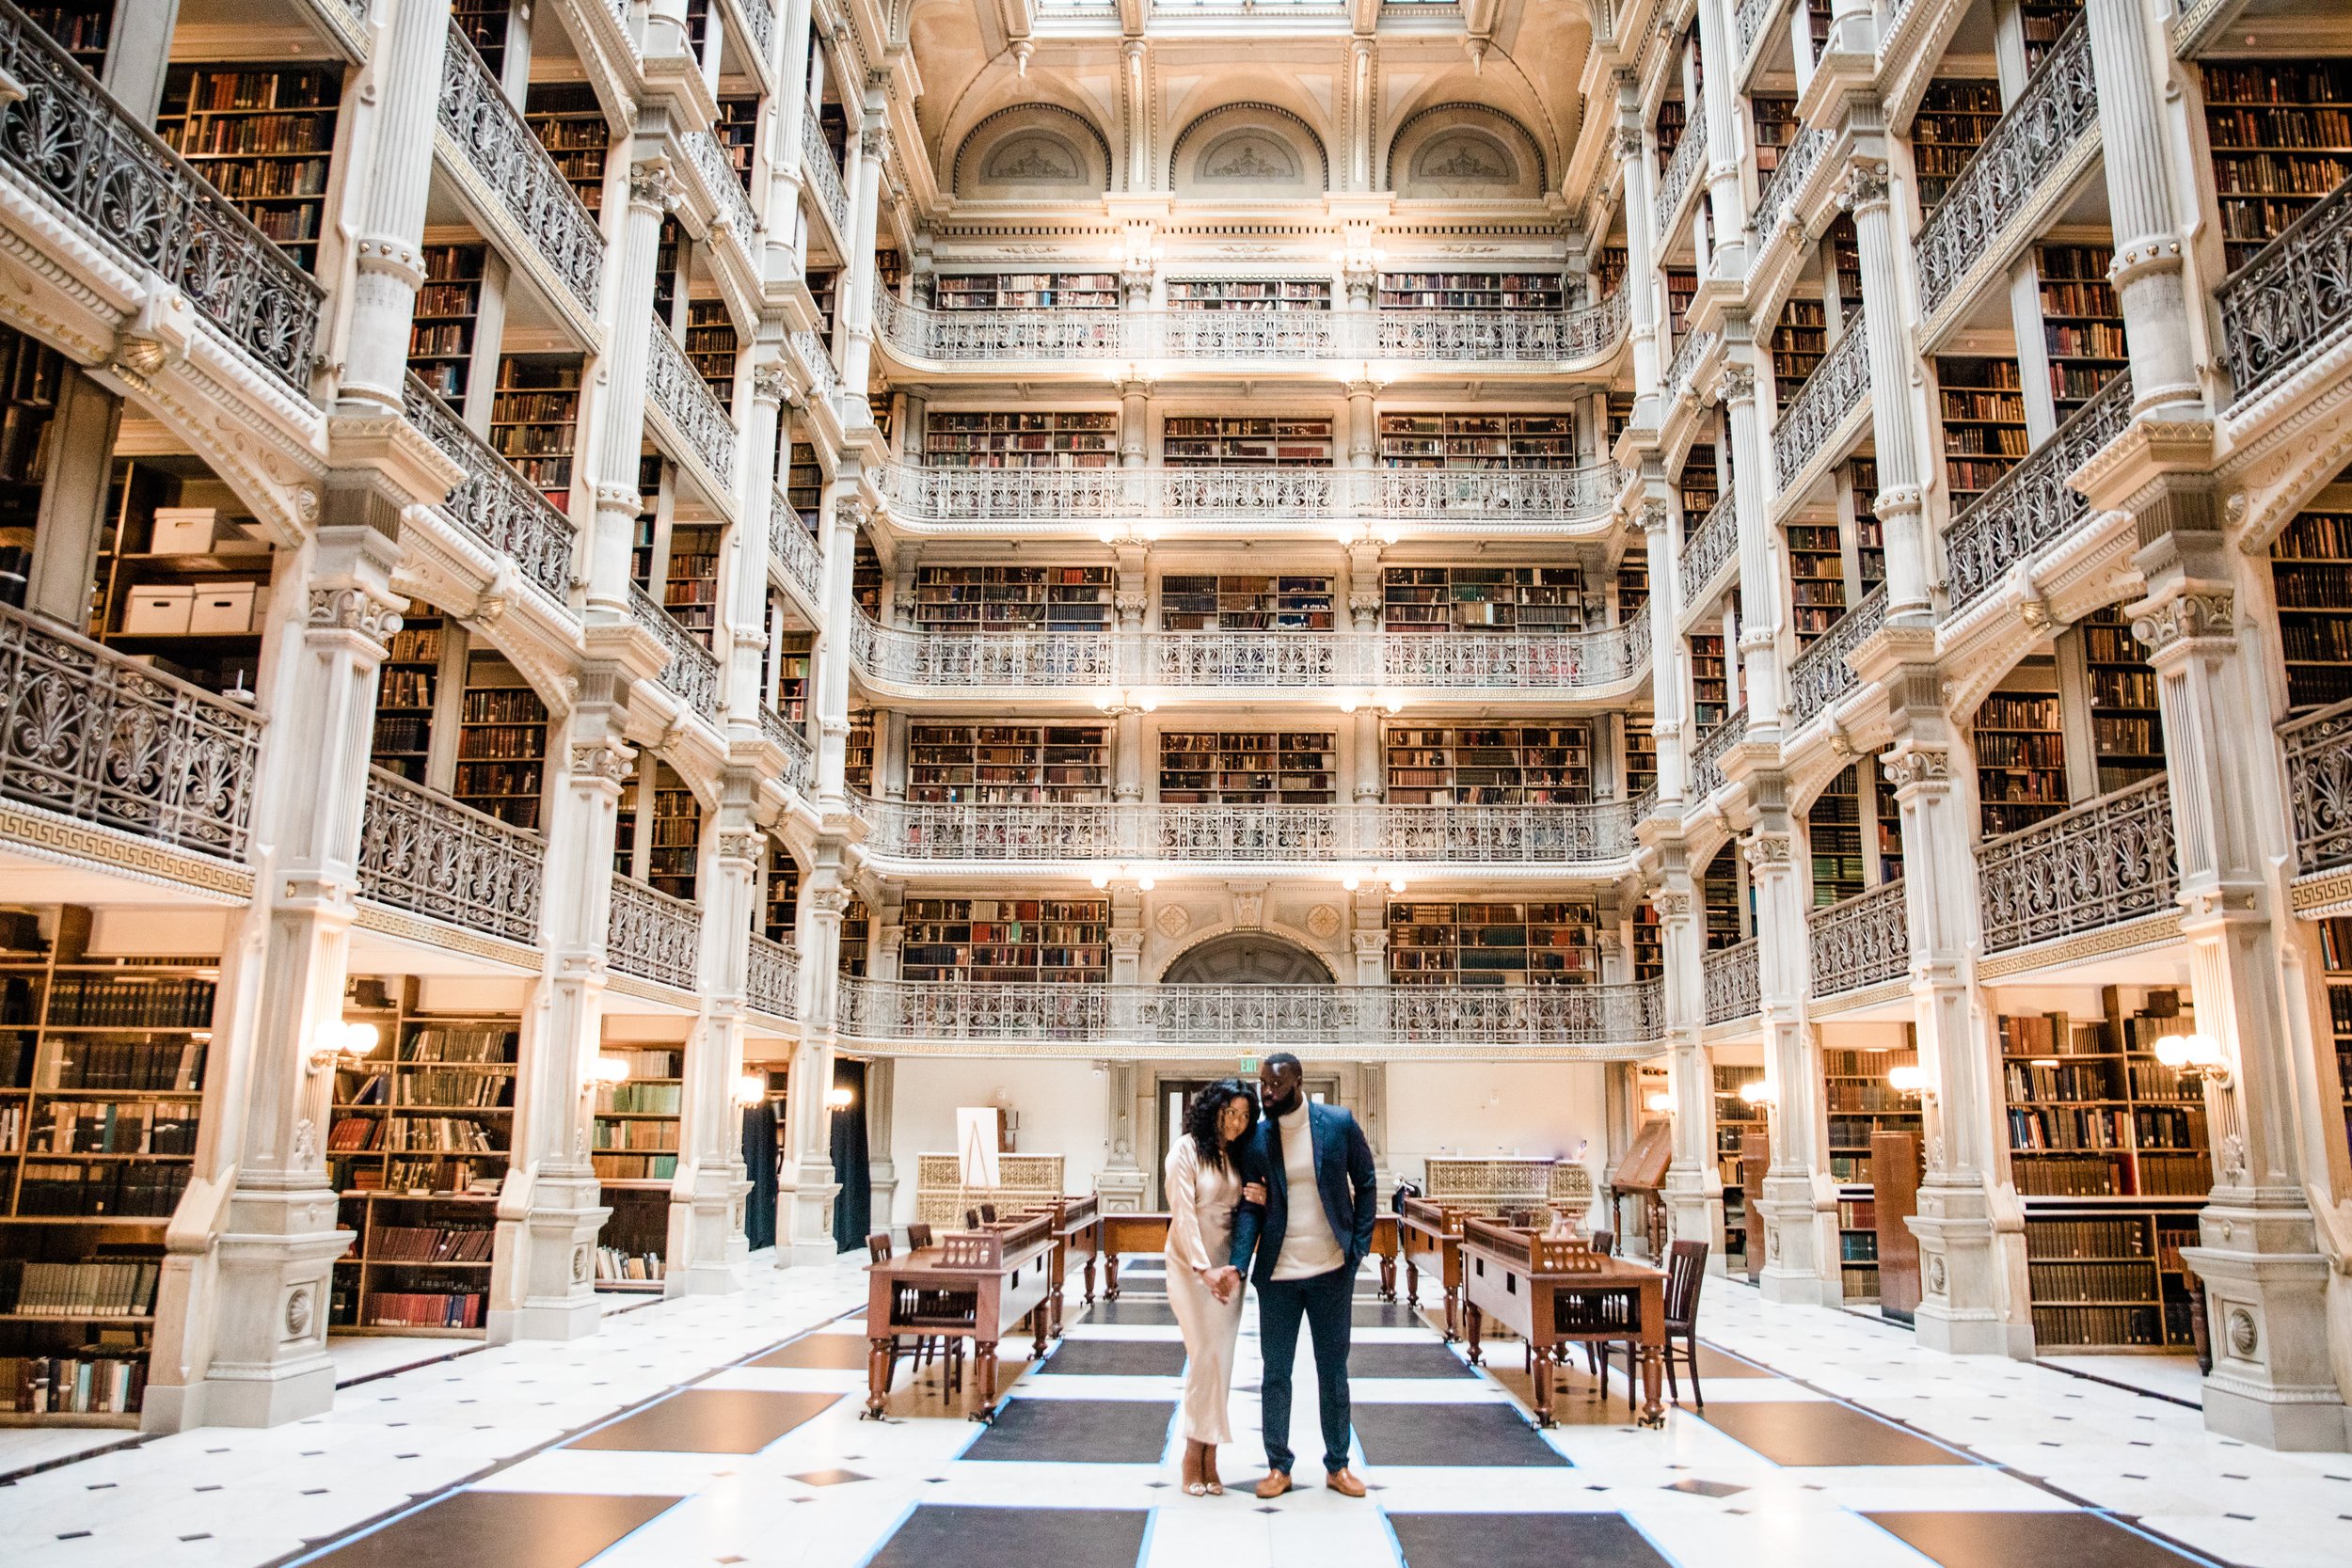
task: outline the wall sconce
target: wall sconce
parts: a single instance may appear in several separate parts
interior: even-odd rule
[[[827,1103],[831,1110],[837,1112],[850,1110],[855,1102],[855,1091],[849,1086],[836,1085],[828,1091]]]
[[[1652,1113],[1662,1116],[1670,1114],[1674,1106],[1674,1099],[1670,1092],[1662,1090],[1651,1092],[1645,1100],[1645,1106]]]
[[[1886,1077],[1887,1085],[1896,1092],[1908,1098],[1925,1098],[1931,1091],[1931,1085],[1924,1068],[1917,1065],[1898,1065],[1889,1069]]]
[[[1092,700],[1098,711],[1115,717],[1153,712],[1157,705],[1156,695],[1145,689],[1118,689],[1097,691]]]
[[[590,1085],[616,1085],[627,1082],[631,1077],[632,1068],[628,1058],[612,1053],[599,1053],[589,1064],[587,1078]]]
[[[734,1098],[736,1105],[747,1109],[758,1106],[766,1097],[767,1086],[763,1078],[757,1074],[747,1072],[739,1076],[735,1085]]]
[[[1340,697],[1339,707],[1343,714],[1352,715],[1362,707],[1379,707],[1393,716],[1401,712],[1406,705],[1404,696],[1395,692],[1346,692]]]
[[[378,1049],[381,1035],[374,1024],[364,1022],[349,1022],[339,1020],[320,1026],[318,1040],[307,1058],[308,1073],[315,1075],[332,1069],[357,1068]]]
[[[2223,1089],[2231,1087],[2234,1078],[2219,1041],[2201,1034],[2160,1037],[2153,1049],[2158,1063],[2193,1081],[2207,1081]]]
[[[1738,1090],[1739,1098],[1748,1105],[1769,1107],[1775,1103],[1775,1097],[1764,1079],[1758,1078],[1742,1084]]]
[[[1114,880],[1131,880],[1139,891],[1148,892],[1154,888],[1156,880],[1147,872],[1138,874],[1134,867],[1122,864],[1111,867],[1099,867],[1089,875],[1090,884],[1097,890],[1107,889]]]

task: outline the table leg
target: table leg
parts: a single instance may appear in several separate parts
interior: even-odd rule
[[[1445,1288],[1445,1342],[1453,1343],[1461,1339],[1460,1321],[1459,1290],[1450,1285]]]
[[[1541,1428],[1549,1428],[1555,1425],[1552,1407],[1556,1348],[1531,1345],[1531,1361],[1533,1402],[1536,1423]]]
[[[1379,1259],[1381,1282],[1380,1296],[1382,1301],[1392,1304],[1397,1300],[1396,1284],[1397,1262],[1394,1254],[1383,1253]]]
[[[1411,1308],[1418,1310],[1419,1270],[1409,1253],[1405,1260],[1407,1304]]]
[[[1120,1293],[1118,1270],[1118,1254],[1106,1251],[1104,1257],[1104,1297],[1106,1301],[1117,1302]]]
[[[1091,1307],[1096,1298],[1096,1280],[1099,1253],[1089,1252],[1086,1259],[1084,1273],[1084,1290],[1082,1306]]]
[[[867,1416],[879,1418],[884,1410],[894,1362],[893,1338],[886,1337],[869,1338]]]
[[[1059,1331],[1059,1299],[1056,1297],[1050,1312],[1042,1303],[1035,1315],[1032,1362],[1041,1362],[1046,1353],[1049,1325],[1057,1335]]]
[[[1644,1403],[1639,1424],[1645,1427],[1659,1427],[1663,1425],[1663,1406],[1661,1401],[1661,1377],[1662,1356],[1661,1347],[1645,1341],[1641,1346],[1641,1354]]]
[[[1471,1366],[1484,1366],[1481,1343],[1481,1333],[1483,1325],[1483,1313],[1473,1303],[1466,1307],[1467,1329],[1467,1359]],[[1448,1292],[1448,1314],[1450,1326],[1453,1320],[1454,1309],[1454,1295]],[[1450,1333],[1449,1339],[1455,1338]]]
[[[972,1368],[973,1385],[977,1397],[969,1418],[985,1423],[992,1422],[996,1400],[997,1371],[997,1340],[975,1340]]]

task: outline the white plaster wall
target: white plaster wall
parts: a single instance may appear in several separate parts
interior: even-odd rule
[[[1029,1061],[919,1057],[900,1059],[897,1065],[892,1111],[892,1157],[899,1179],[893,1204],[892,1225],[902,1227],[915,1214],[915,1155],[954,1149],[957,1108],[997,1104],[1000,1089],[1020,1117],[1017,1143],[1019,1152],[1064,1155],[1065,1191],[1072,1194],[1092,1193],[1106,1154],[1106,1082],[1088,1061]]]
[[[1606,1069],[1597,1063],[1395,1063],[1388,1068],[1389,1163],[1399,1176],[1420,1179],[1430,1155],[1571,1157],[1584,1141],[1583,1164],[1598,1173],[1604,1153]]]

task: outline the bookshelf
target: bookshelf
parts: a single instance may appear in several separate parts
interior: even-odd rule
[[[1168,467],[1328,467],[1333,462],[1333,421],[1327,418],[1186,416],[1166,419],[1163,435],[1163,460]]]
[[[601,1201],[612,1210],[599,1233],[594,1285],[597,1291],[660,1291],[663,1280],[671,1186],[678,1161],[683,1049],[675,1047],[607,1048],[604,1052],[628,1061],[631,1072],[625,1082],[596,1086],[591,1162],[599,1181]]]
[[[1721,724],[1730,712],[1729,689],[1730,680],[1723,634],[1693,632],[1687,637],[1692,690],[1692,721],[1696,735],[1702,739]]]
[[[834,323],[837,290],[837,269],[816,267],[806,271],[806,282],[818,316],[818,332],[820,337],[829,340]]]
[[[1650,587],[1646,546],[1638,540],[1620,561],[1613,581],[1613,590],[1620,622],[1629,621],[1648,601]]]
[[[660,892],[687,901],[694,900],[701,829],[701,811],[691,792],[666,762],[655,761],[652,770],[652,809],[649,820],[645,882]]]
[[[1159,800],[1169,803],[1248,803],[1329,804],[1338,800],[1336,736],[1328,732],[1167,732],[1160,736]]]
[[[1115,575],[1110,567],[1061,566],[920,566],[916,579],[915,624],[925,630],[952,633],[984,633],[1035,630],[1094,630],[1109,626]]]
[[[1934,361],[1938,380],[1947,480],[1955,515],[1994,483],[2030,451],[2019,369],[2013,359],[1938,356]]]
[[[1104,725],[991,724],[932,722],[911,725],[907,798],[923,802],[1093,802],[1107,800],[1110,777],[1109,731]]]
[[[781,635],[781,658],[775,684],[776,696],[774,705],[778,713],[796,726],[803,723],[808,714],[815,634],[809,631],[787,631]]]
[[[1661,169],[1671,161],[1688,122],[1687,105],[1678,95],[1662,101],[1654,119],[1653,126]]]
[[[512,0],[453,0],[452,17],[484,60],[491,79],[497,80],[502,73]]]
[[[1286,279],[1170,279],[1167,285],[1167,308],[1176,311],[1222,310],[1328,310],[1331,306],[1331,284],[1327,278],[1294,278]]]
[[[738,335],[725,301],[714,299],[689,301],[684,347],[688,358],[723,407],[731,412],[738,354]]]
[[[1663,979],[1662,927],[1653,904],[1645,900],[1633,908],[1629,918],[1630,932],[1631,978],[1637,983]]]
[[[665,608],[679,624],[709,646],[714,637],[719,587],[718,573],[724,531],[721,526],[677,524],[672,530],[662,600]]]
[[[1385,736],[1386,798],[1389,803],[1406,805],[1588,803],[1593,798],[1593,752],[1591,724],[1579,721],[1543,725],[1468,726],[1389,726]]]
[[[2125,1017],[2116,987],[2102,991],[2103,1017],[2086,1022],[2061,1013],[2001,1017],[1998,1022],[2012,1177],[2025,1202],[2030,1296],[2037,1342],[2045,1347],[2179,1348],[2190,1344],[2193,1330],[2190,1282],[2178,1249],[2195,1244],[2197,1219],[2213,1181],[2202,1090],[2155,1061],[2153,1042],[2188,1026],[2176,991],[2150,990],[2145,1006]]]
[[[852,592],[854,602],[871,617],[879,617],[884,583],[879,560],[863,529],[854,532],[852,554]]]
[[[1865,879],[1857,768],[1849,765],[1832,780],[1806,813],[1806,833],[1811,859],[1812,900],[1814,908],[1826,907],[1864,892]]]
[[[848,786],[870,793],[877,788],[875,762],[875,721],[871,708],[856,707],[849,715],[850,729],[845,747],[845,782]]]
[[[540,827],[549,713],[543,700],[511,663],[495,652],[478,649],[468,654],[453,793],[461,802],[520,828],[536,831]]]
[[[170,67],[156,121],[156,132],[306,272],[316,273],[318,244],[326,227],[325,209],[342,85],[342,66],[285,68],[259,63]]]
[[[417,297],[408,355],[409,368],[453,408],[463,406],[473,356],[486,248],[476,244],[424,246],[423,259],[426,280]]]
[[[1115,309],[1120,304],[1118,278],[1114,273],[1038,273],[939,275],[934,283],[935,307],[941,310]]]
[[[1792,298],[1786,304],[1771,342],[1775,389],[1782,405],[1786,407],[1816,368],[1828,348],[1827,306],[1822,300]]]
[[[1160,580],[1160,622],[1163,631],[1263,630],[1330,631],[1335,627],[1335,585],[1333,578],[1308,576],[1214,575],[1168,575]]]
[[[2206,129],[2228,269],[2238,270],[2304,211],[2352,175],[2352,59],[2208,62],[2201,65]]]
[[[1118,414],[1107,411],[978,412],[935,411],[927,417],[924,436],[924,461],[930,466],[957,467],[1107,467],[1117,460]]]
[[[1389,631],[1420,633],[1509,631],[1536,632],[1574,632],[1584,628],[1582,568],[1574,565],[1554,567],[1386,567],[1382,573],[1382,625]]]
[[[0,1425],[137,1425],[167,1224],[192,1173],[218,968],[212,958],[117,958],[90,952],[93,921],[87,909],[0,911]]]
[[[1379,309],[1509,311],[1559,311],[1563,307],[1562,282],[1557,273],[1529,273],[1384,272],[1379,276],[1377,298]]]
[[[22,608],[26,595],[33,546],[47,470],[48,435],[62,387],[67,361],[56,351],[12,328],[0,327],[0,602]]]
[[[1878,485],[1874,457],[1856,457],[1846,464],[1846,475],[1853,508],[1859,585],[1865,596],[1885,581],[1885,557],[1883,525],[1875,512]]]
[[[771,940],[790,945],[795,940],[801,876],[797,863],[784,846],[770,838],[767,848],[767,862],[762,899],[760,930]]]
[[[720,97],[712,133],[749,195],[756,150],[758,114],[761,100],[755,94]]]
[[[1748,97],[1755,145],[1755,164],[1759,182],[1768,182],[1776,169],[1780,153],[1791,144],[1801,124],[1798,115],[1798,99],[1779,94],[1756,93]]]
[[[2337,1091],[2342,1101],[2346,1139],[2352,1141],[2352,917],[2332,917],[2317,922],[2337,1074]]]
[[[1670,267],[1664,269],[1673,340],[1677,346],[1689,332],[1688,312],[1694,300],[1697,285],[1697,275],[1692,270]]]
[[[568,512],[582,370],[578,357],[507,356],[501,362],[490,433],[491,444],[560,512]]]
[[[532,84],[526,97],[525,119],[583,206],[591,213],[600,212],[612,132],[591,87],[584,83]]]
[[[107,521],[102,530],[87,632],[120,652],[151,660],[158,669],[216,690],[250,689],[269,617],[273,548],[230,489],[198,462],[165,458],[149,461],[117,460],[112,468]]]
[[[1108,983],[1109,904],[1104,899],[911,898],[906,902],[901,977],[916,981]]]
[[[2105,794],[2166,771],[2156,675],[2141,656],[2141,648],[2120,605],[2107,605],[2085,617],[2078,625],[2088,678],[2091,729],[2100,794]]]
[[[1868,768],[1874,798],[1874,828],[1879,873],[1878,880],[1882,884],[1902,879],[1904,860],[1900,810],[1895,785],[1874,759]]]
[[[1657,783],[1657,740],[1652,729],[1654,715],[1646,710],[1634,710],[1624,713],[1622,728],[1624,787],[1622,792],[1624,799],[1632,800]]]
[[[1847,608],[1843,543],[1840,529],[1834,523],[1791,522],[1785,527],[1786,554],[1791,584],[1792,628],[1800,646],[1808,645],[1842,619]]]
[[[1840,213],[1832,221],[1827,233],[1832,263],[1836,279],[1839,298],[1844,314],[1850,316],[1862,309],[1864,302],[1861,276],[1858,234],[1851,213]]]
[[[401,629],[393,635],[379,673],[371,749],[373,764],[421,784],[426,781],[447,632],[443,618],[430,614],[404,616]]]
[[[1716,448],[1710,443],[1693,445],[1689,451],[1677,480],[1684,518],[1684,536],[1686,540],[1700,525],[1721,498]]]
[[[1707,952],[1736,945],[1743,937],[1742,908],[1745,894],[1740,881],[1739,850],[1729,844],[1720,849],[1696,879],[1704,921],[1703,940]]]
[[[842,918],[838,942],[837,970],[840,974],[862,978],[868,974],[870,934],[872,922],[871,912],[862,898],[853,895]]]
[[[661,515],[666,460],[659,451],[641,451],[637,485],[641,508],[633,520],[630,555],[630,579],[636,587],[651,595],[656,584],[656,572],[662,556]]]
[[[2068,802],[2059,703],[2058,691],[2005,689],[1988,695],[1979,705],[1972,726],[1983,836],[1994,837],[2021,830],[2064,810]]]
[[[1746,1083],[1762,1081],[1763,1069],[1757,1066],[1717,1065],[1712,1068],[1718,1176],[1724,1206],[1725,1264],[1736,1273],[1744,1266],[1747,1226],[1745,1172],[1741,1150],[1745,1137],[1765,1135],[1768,1124],[1764,1108],[1741,1099],[1739,1091]]]
[[[55,3],[27,5],[22,8],[29,20],[94,76],[103,77],[111,42],[112,24],[117,0],[58,0]]]
[[[1893,1067],[1916,1065],[1915,1048],[1836,1049],[1821,1051],[1823,1095],[1827,1114],[1830,1175],[1839,1184],[1838,1212],[1840,1261],[1843,1298],[1849,1302],[1874,1302],[1879,1296],[1877,1216],[1872,1188],[1871,1140],[1876,1131],[1919,1132],[1923,1123],[1916,1098],[1906,1098],[1886,1084],[1886,1074]]]
[[[1595,254],[1591,267],[1598,296],[1604,298],[1616,293],[1623,280],[1628,264],[1628,250],[1623,245],[1606,245]]]
[[[786,473],[787,501],[812,535],[821,534],[824,472],[813,444],[799,440],[789,441]]]
[[[1378,425],[1378,453],[1382,467],[1395,468],[1469,470],[1564,468],[1577,467],[1573,419],[1568,414],[1511,413],[1405,413],[1381,415]]]
[[[1912,144],[1918,194],[1923,216],[1932,214],[1979,147],[2002,119],[2003,107],[1997,81],[1940,79],[1929,83],[1915,119]]]
[[[2027,73],[2037,71],[2043,59],[2081,12],[2083,0],[2021,0],[2019,8],[2023,28]]]
[[[1551,902],[1391,902],[1388,909],[1389,980],[1394,985],[1581,985],[1598,980],[1597,905],[1585,899]]]
[[[2270,548],[2271,578],[2291,708],[2304,712],[2352,698],[2352,511],[2307,508],[2281,531]]]
[[[2046,244],[2037,247],[2037,268],[2045,342],[2057,418],[2060,421],[2096,396],[2115,376],[2129,369],[2123,322],[2107,273],[2113,251],[2107,245]]]
[[[664,215],[658,234],[653,303],[654,315],[664,325],[675,328],[676,293],[684,232],[675,215]]]

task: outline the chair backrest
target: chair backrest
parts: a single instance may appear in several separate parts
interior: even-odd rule
[[[992,1203],[984,1203],[979,1206],[978,1213],[982,1224],[993,1224],[998,1216],[996,1207]]]
[[[967,1231],[979,1229],[980,1222],[980,1212],[975,1208],[967,1208],[964,1213],[964,1227]]]
[[[887,1231],[870,1234],[866,1240],[870,1261],[877,1263],[891,1260],[893,1254],[893,1243]]]
[[[1597,1228],[1592,1231],[1589,1239],[1591,1250],[1595,1253],[1606,1257],[1614,1257],[1616,1252],[1616,1238],[1613,1231],[1606,1228]]]
[[[907,1228],[911,1250],[918,1251],[932,1246],[933,1238],[931,1226],[923,1222],[912,1222]]]
[[[1663,1290],[1663,1308],[1666,1321],[1676,1324],[1693,1324],[1703,1285],[1709,1248],[1707,1243],[1681,1241],[1671,1244],[1667,1264],[1667,1277]]]

